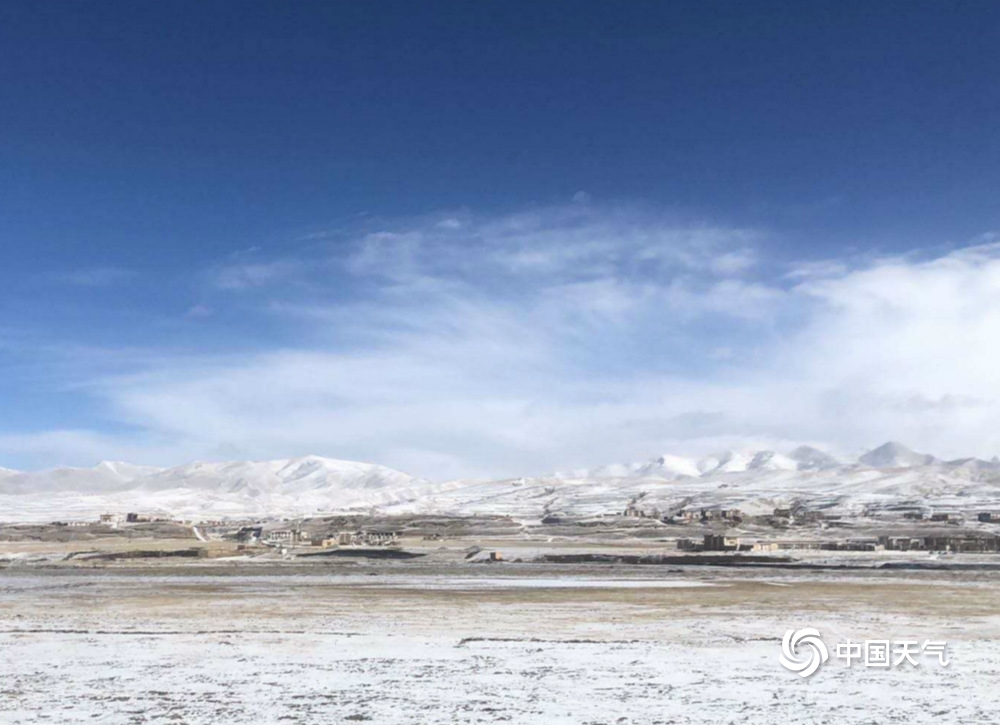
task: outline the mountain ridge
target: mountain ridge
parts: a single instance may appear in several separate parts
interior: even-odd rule
[[[607,515],[622,511],[635,499],[654,510],[670,510],[685,501],[708,507],[729,506],[759,513],[792,501],[808,506],[854,511],[905,506],[961,506],[1000,503],[1000,461],[967,458],[944,461],[891,442],[867,452],[853,462],[841,461],[818,449],[803,445],[786,454],[770,450],[728,451],[718,455],[694,458],[664,454],[642,463],[612,465],[570,473],[490,481],[460,480],[436,483],[380,465],[312,456],[260,461],[198,461],[166,469],[105,461],[91,468],[61,467],[33,473],[11,471],[0,474],[0,520],[45,520],[91,517],[101,512],[162,512],[189,519],[248,516],[302,516],[325,512],[376,510],[386,513],[490,514],[536,519],[556,510],[579,516]]]

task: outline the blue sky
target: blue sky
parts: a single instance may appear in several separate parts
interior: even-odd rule
[[[785,446],[803,440],[848,453],[892,437],[952,455],[1000,453],[1000,382],[987,362],[995,357],[1000,168],[1000,7],[993,3],[286,3],[12,2],[0,13],[0,466],[35,468],[119,458],[166,465],[196,458],[265,458],[309,453],[377,461],[431,477],[514,474],[745,445]]]

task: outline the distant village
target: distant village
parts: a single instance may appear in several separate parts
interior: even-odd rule
[[[651,524],[684,527],[676,538],[676,549],[686,552],[746,552],[759,553],[796,550],[862,552],[913,551],[968,553],[1000,553],[1000,529],[992,530],[992,525],[1000,526],[1000,513],[993,511],[962,513],[950,511],[928,511],[914,507],[878,511],[876,516],[846,516],[794,506],[778,507],[764,515],[748,515],[736,508],[684,508],[666,513],[631,502],[623,512],[600,518],[605,525],[613,525],[614,520],[644,520]],[[274,550],[285,552],[297,548],[400,549],[402,532],[395,526],[344,528],[350,517],[338,517],[336,525],[330,519],[308,518],[292,522],[267,519],[178,520],[162,514],[131,512],[124,514],[104,513],[96,521],[50,522],[54,526],[77,527],[98,525],[114,529],[158,524],[189,527],[199,539],[235,542],[237,551]],[[543,519],[541,528],[553,523],[574,524],[551,517]],[[691,537],[691,527],[704,526],[706,531]]]
[[[886,528],[886,533],[859,537],[823,537],[776,538],[770,535],[748,540],[744,537],[717,532],[716,528],[735,528],[748,521],[780,532],[795,527],[811,527],[829,531],[855,524],[859,519],[846,520],[840,516],[813,510],[803,510],[790,507],[777,507],[769,515],[750,517],[738,509],[685,509],[662,516],[655,509],[646,511],[633,504],[622,513],[625,518],[656,518],[664,523],[679,525],[701,524],[713,527],[713,531],[699,538],[683,537],[677,539],[677,550],[693,552],[762,552],[796,550],[848,551],[874,552],[881,551],[922,551],[968,553],[983,553],[1000,552],[1000,536],[997,532],[959,528],[953,533],[940,531],[941,525],[960,527],[967,522],[966,516],[956,512],[927,512],[917,509],[897,511],[897,519],[891,528],[882,520],[873,521],[869,527],[877,529],[880,523]],[[1000,513],[993,511],[977,512],[973,521],[978,524],[1000,524]],[[898,534],[899,524],[910,524],[908,534]],[[934,526],[934,532],[919,532],[921,525]]]
[[[237,551],[246,551],[258,547],[272,547],[286,550],[292,547],[345,548],[382,548],[391,549],[400,547],[400,532],[392,529],[354,529],[320,534],[302,525],[283,526],[281,522],[259,519],[228,519],[189,521],[174,519],[168,516],[130,512],[124,515],[110,513],[100,514],[96,521],[53,521],[50,525],[61,527],[88,527],[96,525],[117,529],[142,524],[165,524],[190,527],[198,538],[238,542]]]

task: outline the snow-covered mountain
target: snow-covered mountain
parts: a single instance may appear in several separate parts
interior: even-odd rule
[[[876,468],[902,468],[918,466],[931,465],[937,460],[934,456],[927,454],[920,454],[897,442],[888,442],[861,456],[858,462]]]
[[[769,513],[773,508],[793,505],[847,514],[914,507],[969,511],[1000,508],[1000,460],[964,459],[944,461],[891,442],[861,456],[856,462],[843,462],[816,448],[801,446],[786,455],[775,451],[731,451],[698,459],[664,454],[647,462],[612,465],[568,474],[490,481],[457,481],[435,484],[383,466],[310,456],[276,461],[197,462],[164,470],[109,461],[90,468],[59,468],[30,474],[0,469],[0,521],[92,518],[103,512],[161,513],[190,520],[245,516],[297,516],[332,512],[374,510],[389,514],[504,515],[534,521],[550,515],[581,516],[613,515],[632,505],[645,511],[664,513],[684,507],[736,507],[751,515]]]
[[[746,470],[798,470],[798,462],[789,457],[772,451],[761,451],[756,454],[748,465]]]
[[[862,459],[876,462],[887,451],[888,466],[876,466],[860,462],[842,462],[818,449],[802,446],[785,455],[772,451],[730,452],[697,460],[662,456],[644,464],[625,464],[564,475],[503,481],[469,483],[384,509],[392,513],[444,512],[461,515],[508,515],[534,521],[545,516],[586,517],[621,513],[630,506],[650,515],[665,514],[684,508],[736,508],[748,515],[770,515],[775,508],[793,507],[852,517],[860,514],[899,515],[902,510],[917,509],[964,513],[971,516],[982,511],[1000,511],[1000,462],[966,459],[946,462],[894,445],[876,455],[865,454]]]
[[[753,470],[811,470],[839,466],[839,462],[831,456],[816,449],[802,446],[787,456],[771,450],[749,451],[726,451],[716,455],[694,458],[665,454],[646,462],[608,465],[589,470],[582,470],[569,474],[555,474],[559,478],[658,478],[669,480],[693,477],[703,477],[726,473],[735,473]]]
[[[672,478],[688,476],[698,476],[701,472],[695,462],[683,457],[666,454],[636,468],[635,474],[641,476],[657,476],[665,478]]]
[[[61,467],[41,472],[21,472],[6,470],[0,477],[0,494],[30,494],[55,493],[67,491],[93,493],[109,493],[126,489],[132,481],[141,476],[156,472],[156,468],[109,462],[102,462],[92,468],[81,468]]]
[[[586,477],[600,479],[636,477],[656,477],[666,479],[671,479],[687,476],[700,476],[701,472],[696,461],[679,456],[666,454],[644,463],[616,464],[607,465],[588,471],[579,471],[564,477]]]
[[[309,456],[300,458],[255,462],[247,461],[214,463],[198,462],[166,469],[103,462],[92,468],[60,468],[34,473],[16,473],[0,478],[0,520],[35,520],[90,517],[104,512],[123,513],[130,511],[167,514],[188,518],[209,518],[245,515],[300,515],[389,504],[421,495],[431,487],[428,482],[383,466]]]
[[[798,470],[819,470],[835,468],[841,465],[840,461],[830,454],[810,446],[804,445],[796,448],[789,454],[789,458],[796,462]]]

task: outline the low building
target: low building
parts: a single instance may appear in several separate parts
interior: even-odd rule
[[[930,518],[931,522],[960,523],[963,521],[963,517],[959,514],[951,512],[938,512],[932,514]]]
[[[878,539],[850,539],[843,543],[841,550],[850,551],[866,551],[868,552],[883,551],[885,547]]]
[[[701,519],[707,521],[722,521],[736,523],[740,523],[743,519],[743,515],[741,511],[737,509],[701,509]]]
[[[922,538],[905,536],[883,536],[878,539],[885,550],[894,551],[915,551],[924,549],[924,542]]]
[[[988,523],[1000,523],[1000,513],[992,512],[980,512],[977,517],[979,522]]]
[[[262,526],[253,527],[243,526],[236,533],[236,540],[241,543],[248,544],[257,544],[262,538]]]
[[[737,537],[731,537],[723,535],[711,534],[704,535],[703,548],[706,551],[737,551],[740,547],[740,539]]]
[[[166,516],[153,514],[133,512],[128,512],[125,517],[125,523],[157,523],[168,522],[171,520]]]
[[[691,510],[689,509],[676,512],[669,517],[670,523],[678,523],[713,522],[717,521],[737,524],[743,521],[744,515],[742,511],[738,509],[703,509]]]
[[[883,551],[886,548],[880,539],[847,539],[849,540],[827,541],[820,542],[819,549],[826,551],[846,551],[869,552]]]
[[[824,542],[818,540],[804,539],[796,540],[780,540],[773,542],[778,550],[820,550],[824,548]]]
[[[296,532],[290,529],[280,529],[269,531],[264,534],[263,541],[270,544],[289,544],[294,542],[296,538]]]
[[[343,531],[338,533],[336,537],[329,537],[322,540],[321,545],[327,549],[334,546],[345,547],[396,547],[400,545],[398,531],[371,531],[361,530],[359,531]]]
[[[990,536],[931,536],[923,538],[924,548],[931,551],[943,551],[957,553],[991,553],[1000,551],[1000,537]]]
[[[646,514],[643,510],[632,504],[629,504],[623,513],[623,517],[645,518]]]

